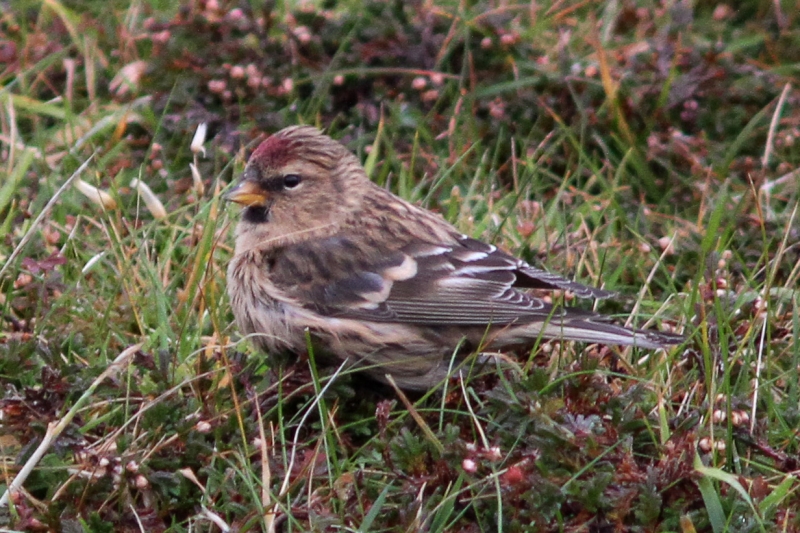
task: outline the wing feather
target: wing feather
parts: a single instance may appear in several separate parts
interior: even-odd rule
[[[485,243],[463,236],[458,237],[450,244],[416,241],[389,251],[373,241],[364,244],[360,238],[337,236],[295,244],[280,250],[270,262],[270,279],[285,293],[306,307],[326,316],[425,325],[501,325],[549,320],[564,313],[520,288],[540,288],[573,290],[580,296],[606,297],[611,293],[582,285],[530,265]]]

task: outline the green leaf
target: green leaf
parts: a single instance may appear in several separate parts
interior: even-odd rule
[[[763,516],[781,503],[797,484],[797,477],[792,475],[787,475],[785,479],[768,495],[759,503],[759,510]]]
[[[358,531],[361,532],[369,532],[374,521],[383,509],[383,505],[389,492],[392,487],[392,483],[386,485],[380,494],[372,504],[368,513],[365,517]]]
[[[380,150],[380,145],[383,131],[384,122],[382,117],[378,125],[378,130],[377,132],[369,154],[364,164],[364,169],[368,177],[373,175],[372,174],[376,165]]]
[[[766,531],[752,499],[745,488],[741,484],[736,476],[718,468],[706,467],[702,462],[698,454],[696,454],[694,464],[695,470],[704,477],[697,482],[707,508],[711,522],[715,532],[722,531],[725,529],[725,519],[721,504],[711,481],[714,480],[724,482],[736,491],[752,509],[754,516],[758,522],[762,531]]]
[[[705,504],[709,519],[714,533],[722,533],[725,528],[725,517],[721,503],[711,479],[706,476],[697,480],[697,484]]]
[[[32,150],[23,150],[20,158],[10,174],[8,174],[4,182],[0,188],[0,211],[1,213],[10,202],[17,187],[22,178],[27,172],[34,159],[36,153]]]

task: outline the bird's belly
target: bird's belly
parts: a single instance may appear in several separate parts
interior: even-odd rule
[[[408,324],[374,322],[324,316],[306,308],[275,289],[264,273],[264,267],[252,258],[239,257],[233,260],[228,271],[228,290],[232,308],[239,328],[258,348],[272,354],[283,351],[301,353],[307,350],[306,331],[310,334],[315,354],[347,362],[362,369],[377,379],[384,381],[387,374],[391,374],[400,388],[426,390],[445,377],[450,366],[458,366],[460,359],[453,356],[461,345],[462,337],[457,328],[451,331]]]

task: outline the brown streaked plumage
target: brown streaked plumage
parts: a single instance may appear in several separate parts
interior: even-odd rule
[[[465,355],[477,349],[494,349],[534,342],[539,337],[657,348],[681,342],[681,336],[648,330],[633,330],[604,322],[600,315],[572,308],[554,307],[524,290],[533,288],[570,290],[580,297],[605,298],[612,293],[583,285],[532,266],[488,244],[466,237],[437,215],[413,205],[370,182],[357,158],[339,143],[310,127],[289,127],[269,137],[254,151],[238,184],[228,194],[227,198],[245,206],[236,233],[235,255],[228,268],[228,290],[238,325],[262,350],[302,352],[306,347],[306,328],[319,349],[339,359],[351,361],[379,380],[389,373],[402,388],[425,391],[445,378],[454,350]]]

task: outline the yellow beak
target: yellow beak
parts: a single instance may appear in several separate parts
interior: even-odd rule
[[[258,206],[263,207],[268,204],[269,197],[266,191],[265,191],[255,183],[251,181],[242,181],[225,195],[225,199],[245,206]]]

